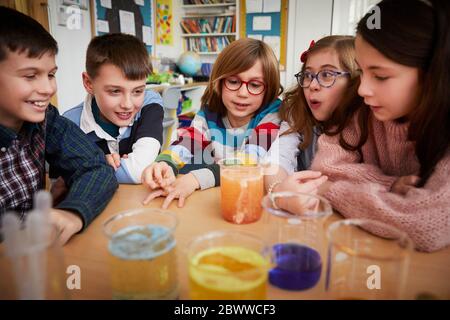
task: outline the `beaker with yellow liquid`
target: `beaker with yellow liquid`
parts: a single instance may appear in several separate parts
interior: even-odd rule
[[[271,262],[269,249],[264,242],[254,236],[245,233],[237,232],[218,231],[209,233],[194,240],[189,246],[188,253],[189,267],[190,299],[196,299],[255,300],[266,299],[268,272]]]
[[[114,299],[176,299],[178,295],[178,287],[176,255],[176,243],[173,233],[177,223],[177,219],[173,214],[156,209],[140,209],[119,214],[106,221],[104,225],[105,232],[109,238],[108,248],[110,255],[111,276],[113,296]]]

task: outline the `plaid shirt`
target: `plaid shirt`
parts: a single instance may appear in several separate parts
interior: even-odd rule
[[[45,161],[49,162],[50,168],[55,167],[61,174],[69,190],[65,199],[56,206],[55,208],[78,212],[85,227],[102,211],[113,195],[118,185],[112,167],[106,164],[103,152],[96,145],[90,141],[80,129],[70,121],[60,116],[56,108],[49,105],[44,123],[37,124],[25,123],[18,135],[12,130],[0,125],[0,215],[8,210],[18,211],[23,217],[26,212],[32,208],[33,194],[39,189],[44,188],[45,178]]]

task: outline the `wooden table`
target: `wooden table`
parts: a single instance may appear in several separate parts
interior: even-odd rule
[[[81,234],[74,237],[64,248],[64,257],[66,266],[77,265],[81,268],[81,290],[71,290],[70,294],[72,299],[111,299],[110,275],[108,261],[107,240],[102,230],[102,225],[105,220],[113,215],[125,210],[143,207],[141,203],[147,192],[142,185],[121,185],[112,200],[101,215]],[[245,225],[236,225],[225,222],[220,215],[220,188],[215,188],[207,190],[195,192],[187,201],[184,208],[179,209],[174,201],[168,209],[177,215],[179,222],[176,232],[178,259],[178,273],[180,284],[180,299],[189,299],[186,250],[187,243],[195,237],[213,230],[241,230],[256,234],[261,234],[264,226],[262,220],[256,223]],[[414,299],[420,293],[432,293],[436,298],[445,299],[450,299],[450,247],[434,253],[424,253],[414,252],[412,255],[407,288],[408,298]],[[269,286],[268,299],[317,299],[326,298],[323,291],[323,285],[319,284],[313,289],[302,292],[288,292]],[[158,208],[162,205],[162,199],[156,199],[146,206]],[[326,222],[328,224],[341,218],[336,213]]]

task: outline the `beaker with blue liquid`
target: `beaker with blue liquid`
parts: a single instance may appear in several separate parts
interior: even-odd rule
[[[176,241],[174,236],[174,232],[177,225],[177,219],[174,214],[157,209],[146,208],[129,211],[113,216],[104,223],[104,231],[109,239],[108,248],[111,271],[112,291],[112,298],[117,299],[178,299],[178,291]]]
[[[265,212],[266,240],[271,244],[274,267],[269,271],[269,282],[274,286],[282,289],[296,291],[311,289],[319,283],[325,264],[324,258],[326,250],[324,226],[325,221],[332,213],[332,208],[326,199],[316,195],[288,192],[280,192],[265,196],[262,203]]]

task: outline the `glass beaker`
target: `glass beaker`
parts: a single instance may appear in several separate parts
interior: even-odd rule
[[[269,271],[269,282],[276,287],[287,290],[305,290],[313,287],[320,281],[326,249],[325,242],[324,222],[332,213],[332,209],[328,201],[320,196],[293,192],[280,192],[268,195],[264,197],[262,204],[266,212],[266,236],[271,245],[275,266]]]
[[[2,229],[3,236],[6,237],[0,245],[0,300],[13,299],[37,300],[50,299],[68,299],[69,297],[66,285],[66,274],[64,268],[64,262],[62,249],[57,240],[58,236],[57,228],[52,224],[42,224],[40,229],[31,231],[29,227],[25,228],[16,228],[15,233],[12,240]],[[17,220],[17,226],[21,225],[17,217],[12,217]],[[11,212],[4,215],[16,215]],[[5,224],[6,216],[3,221]]]
[[[221,210],[223,218],[227,221],[237,224],[243,224],[255,222],[261,218],[262,212],[261,201],[264,193],[263,174],[263,169],[261,165],[247,159],[240,157],[223,159],[219,161],[220,168],[221,200]]]
[[[104,231],[109,239],[108,249],[109,249],[112,281],[113,299],[176,299],[178,295],[177,262],[176,255],[176,241],[173,233],[177,225],[177,219],[174,214],[157,209],[146,208],[133,210],[118,214],[104,222]]]
[[[246,299],[265,299],[267,288],[267,275],[270,265],[270,253],[266,244],[258,238],[252,235],[240,232],[217,231],[208,233],[193,240],[188,247],[190,294],[190,298],[195,300],[212,299],[224,299],[229,300]]]
[[[397,299],[402,298],[412,247],[412,242],[406,233],[384,223],[366,219],[349,219],[335,222],[330,225],[327,232],[329,246],[326,287],[329,297],[333,299],[353,300],[370,299]],[[385,237],[378,237],[364,230],[369,230]]]

